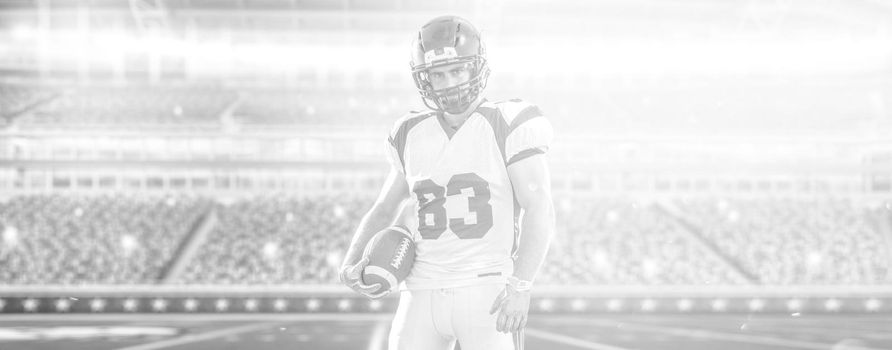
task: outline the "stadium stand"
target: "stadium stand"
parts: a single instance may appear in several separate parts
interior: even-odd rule
[[[629,200],[605,198],[566,198],[559,200],[556,210],[558,226],[554,245],[537,283],[551,284],[666,285],[680,284],[695,285],[724,284],[740,284],[746,282],[704,249],[696,245],[686,237],[681,226],[672,218],[658,211],[653,204],[645,204]]]
[[[375,87],[342,82],[337,85],[283,88],[227,87],[193,85],[57,87],[65,92],[49,103],[42,103],[24,122],[39,125],[147,125],[220,124],[224,112],[231,108],[235,123],[253,125],[334,125],[387,126],[407,111],[425,108],[420,98],[408,85],[386,84]],[[823,130],[842,130],[872,125],[877,121],[876,113],[863,107],[871,104],[868,94],[856,91],[843,93],[809,85],[801,92],[766,107],[763,103],[779,90],[789,90],[783,85],[765,87],[767,91],[755,96],[752,90],[738,89],[708,81],[699,81],[697,86],[684,86],[658,89],[634,85],[621,89],[600,88],[590,92],[582,82],[563,82],[550,85],[547,80],[505,81],[533,87],[520,91],[510,87],[492,90],[489,100],[502,100],[520,97],[539,106],[557,128],[601,129],[605,127],[634,130],[668,129]],[[32,107],[36,101],[46,102],[56,95],[51,89],[9,84],[0,86],[1,115],[9,115]],[[575,111],[587,111],[584,119]],[[785,118],[777,118],[778,110]]]
[[[410,109],[420,107],[421,101],[417,94],[412,92],[404,93],[390,91],[386,89],[377,91],[373,90],[355,91],[348,89],[336,89],[328,91],[316,89],[312,91],[299,90],[289,91],[270,91],[248,90],[241,93],[242,100],[234,114],[235,119],[241,123],[250,124],[307,124],[330,125],[388,125]]]
[[[76,196],[17,196],[0,204],[0,228],[3,232],[3,242],[0,248],[0,283],[7,284],[114,284],[153,283],[186,234],[208,206],[208,200],[185,197],[170,197],[102,196],[98,197]]]
[[[67,284],[158,284],[168,264],[178,258],[187,262],[180,276],[165,276],[176,284],[262,285],[329,284],[338,282],[335,273],[357,223],[373,201],[371,196],[330,195],[306,197],[279,196],[243,198],[233,202],[203,198],[177,197],[36,195],[14,197],[0,204],[0,231],[3,235],[0,250],[0,282],[13,285],[52,283]],[[668,285],[865,285],[884,284],[889,256],[884,229],[874,222],[888,219],[886,211],[870,210],[845,199],[679,199],[669,203],[636,201],[628,198],[565,197],[557,198],[557,237],[536,283],[546,285],[609,285],[613,286]],[[174,256],[204,214],[214,210],[217,220],[192,256]],[[674,206],[676,210],[663,210],[662,205]],[[698,235],[709,243],[698,244]],[[745,276],[757,276],[754,282]]]
[[[344,196],[327,196],[311,198],[260,198],[241,200],[228,205],[218,204],[217,209],[219,220],[216,228],[209,234],[208,241],[196,254],[194,261],[180,278],[180,282],[203,284],[313,284],[337,282],[336,272],[356,225],[371,204],[372,198]]]
[[[11,120],[16,116],[36,106],[53,98],[57,93],[52,89],[29,85],[24,85],[0,84],[0,120]]]
[[[738,199],[713,198],[675,202],[691,222],[700,227],[700,234],[716,244],[722,253],[738,261],[760,279],[761,283],[766,285],[817,284],[870,285],[884,282],[888,261],[888,249],[876,227],[870,222],[879,218],[871,218],[869,211],[847,199]]]
[[[389,89],[357,91],[344,87],[326,90],[263,90],[246,88],[240,90],[201,86],[121,87],[66,87],[54,101],[40,105],[22,122],[29,125],[78,126],[104,125],[108,126],[207,124],[215,125],[221,123],[224,113],[232,106],[232,120],[240,124],[257,125],[366,125],[387,126],[409,110],[421,108],[422,102],[416,93]],[[26,86],[0,85],[1,116],[8,116],[29,108],[38,101],[44,101],[49,96],[57,96],[46,89]]]
[[[34,115],[23,121],[27,123],[42,125],[117,125],[129,127],[140,125],[203,124],[219,124],[222,111],[236,101],[236,93],[222,89],[189,87],[92,87],[70,89],[53,102],[45,105],[35,111]]]

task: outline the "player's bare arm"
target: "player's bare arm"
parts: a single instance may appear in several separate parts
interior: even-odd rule
[[[508,171],[518,202],[524,210],[521,226],[522,233],[515,263],[515,271],[507,288],[495,301],[491,312],[500,312],[497,320],[497,329],[502,332],[514,332],[524,327],[526,323],[530,299],[529,289],[543,263],[555,231],[555,216],[550,187],[550,175],[545,154],[532,156],[509,165]]]
[[[399,213],[404,203],[409,196],[409,192],[404,175],[399,169],[392,167],[378,196],[372,207],[363,217],[352,239],[341,266],[339,275],[342,282],[361,294],[375,298],[385,295],[387,291],[379,291],[379,285],[366,285],[362,283],[361,276],[362,270],[369,262],[362,258],[364,248],[374,235],[392,224]]]

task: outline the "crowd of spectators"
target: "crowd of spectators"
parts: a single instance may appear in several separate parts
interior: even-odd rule
[[[243,198],[233,202],[191,197],[95,196],[52,196],[18,196],[0,203],[0,284],[32,284],[157,283],[174,258],[187,259],[188,265],[173,281],[185,284],[336,284],[337,271],[355,227],[374,199],[367,196],[330,195],[307,197],[282,196]],[[685,199],[669,204],[676,210],[665,210],[666,205],[626,199],[566,196],[556,199],[557,235],[536,284],[555,285],[737,285],[752,282],[767,285],[816,284],[857,285],[885,283],[889,258],[888,245],[876,221],[888,219],[886,211],[872,211],[847,199]],[[175,255],[204,214],[214,212],[216,219],[202,235],[198,249],[187,256]]]
[[[291,125],[299,124],[322,125],[369,125],[389,127],[395,120],[413,108],[417,109],[422,104],[419,95],[411,91],[407,93],[396,93],[388,91],[359,91],[347,90],[325,91],[298,91],[279,90],[275,91],[242,91],[240,103],[234,113],[234,118],[241,123],[248,124]]]
[[[51,102],[42,106],[31,116],[24,121],[28,123],[55,125],[112,125],[134,127],[144,125],[210,124],[219,123],[221,113],[236,101],[237,94],[231,91],[213,88],[163,87],[93,87],[70,89]]]
[[[387,82],[383,84],[361,84],[342,82],[310,87],[227,87],[192,85],[131,86],[113,87],[100,85],[87,87],[61,86],[50,88],[37,86],[0,84],[0,117],[30,105],[34,100],[63,91],[57,99],[40,107],[28,121],[39,124],[114,125],[218,123],[227,107],[233,106],[233,116],[238,123],[253,125],[388,125],[407,111],[424,108],[421,98],[414,90],[408,77],[367,77],[370,82]],[[620,89],[601,89],[569,82],[508,79],[488,95],[493,101],[522,97],[540,106],[558,128],[574,128],[693,129],[800,130],[807,129],[836,130],[871,124],[869,95],[860,90],[842,91],[811,86],[801,91],[779,86],[763,89],[742,89],[705,81],[698,84],[656,88],[631,85]],[[405,79],[404,83],[396,84],[390,79]],[[586,111],[586,118],[579,118],[578,111]],[[782,99],[775,98],[782,93],[790,96]],[[771,104],[757,103],[770,98]],[[535,88],[520,91],[518,86]]]
[[[692,285],[737,284],[745,282],[740,276],[685,234],[684,228],[672,217],[657,209],[654,204],[613,198],[561,198],[556,203],[557,227],[556,238],[537,283],[554,284],[663,285],[679,284]]]
[[[885,282],[889,261],[889,248],[882,238],[882,234],[870,221],[870,213],[864,206],[858,205],[847,199],[763,199],[717,199],[679,200],[676,204],[704,237],[715,244],[720,252],[737,261],[747,270],[757,277],[759,283],[773,285],[806,284],[876,284]],[[885,218],[876,216],[877,221]]]
[[[507,98],[519,96],[539,105],[556,127],[567,130],[580,129],[682,130],[728,130],[754,132],[763,132],[816,130],[835,131],[856,129],[863,124],[870,125],[872,119],[870,92],[857,87],[837,88],[809,85],[799,86],[795,89],[785,83],[772,86],[748,87],[716,81],[694,81],[671,83],[661,86],[621,79],[611,86],[622,88],[605,88],[601,86],[578,86],[556,83],[545,88],[533,81],[522,81],[514,85],[494,85],[490,91]],[[606,87],[612,84],[602,82]]]
[[[41,88],[36,86],[24,85],[0,84],[0,125],[2,125],[3,121],[31,108],[40,103],[48,100],[55,95],[54,90]]]
[[[225,122],[223,113],[232,106],[232,120],[238,124],[257,125],[372,125],[389,127],[391,123],[411,109],[423,108],[419,95],[411,90],[396,92],[389,90],[357,90],[342,88],[329,90],[257,89],[235,89],[211,87],[146,87],[142,86],[110,87],[59,87],[53,94],[56,98],[39,106],[22,122],[33,125],[102,126],[180,125],[185,124],[219,124]],[[21,110],[40,98],[52,94],[50,89],[25,86],[0,85],[0,117]]]
[[[371,206],[372,198],[345,196],[327,196],[310,198],[280,197],[245,199],[229,204],[217,204],[218,223],[194,257],[194,261],[181,277],[180,282],[203,284],[316,284],[337,282],[337,268],[340,264],[355,228],[364,213]]]
[[[0,204],[0,231],[2,235],[0,246],[0,284],[87,284],[150,283],[158,278],[166,264],[171,260],[179,244],[208,206],[208,200],[183,197],[98,196],[15,196]]]

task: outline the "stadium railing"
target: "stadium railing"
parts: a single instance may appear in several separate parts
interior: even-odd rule
[[[334,285],[300,285],[242,286],[198,285],[128,285],[92,286],[8,285],[0,287],[0,309],[2,314],[116,313],[365,313],[392,312],[397,307],[398,299],[396,293],[378,300],[371,300],[357,295],[344,286]],[[541,286],[536,288],[531,305],[531,313],[607,314],[612,313],[782,313],[798,316],[807,313],[892,313],[892,285],[872,286],[574,286]]]

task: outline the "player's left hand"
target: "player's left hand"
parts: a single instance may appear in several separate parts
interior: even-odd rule
[[[517,291],[510,285],[506,285],[504,289],[495,300],[490,311],[490,315],[498,311],[499,313],[496,326],[498,331],[503,333],[516,332],[522,329],[526,326],[530,301],[530,291]]]
[[[388,291],[381,291],[381,284],[379,283],[368,285],[364,284],[361,277],[362,276],[362,272],[369,262],[369,257],[365,257],[360,261],[353,265],[345,265],[340,270],[339,277],[342,283],[343,283],[357,292],[372,299],[379,299],[388,294]]]

